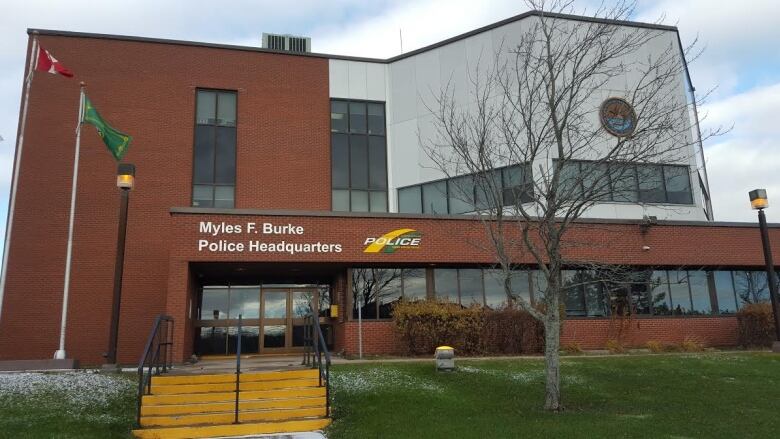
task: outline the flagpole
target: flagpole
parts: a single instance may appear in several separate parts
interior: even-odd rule
[[[86,84],[81,81],[80,86],[78,121],[76,131],[76,135],[75,156],[74,160],[69,220],[66,259],[65,274],[63,290],[63,297],[61,321],[59,347],[54,356],[55,359],[66,359],[65,343],[67,316],[69,291],[71,270],[73,239],[73,235],[77,188],[79,158],[80,144],[80,135],[83,118],[84,108],[84,91]]]
[[[36,63],[37,63],[37,52],[38,44],[37,31],[33,31],[33,39],[28,67],[27,76],[25,80],[25,90],[23,102],[22,117],[17,138],[17,144],[12,181],[12,187],[10,193],[10,198],[7,216],[5,240],[3,252],[2,266],[0,270],[0,320],[2,320],[2,310],[6,281],[13,222],[21,159],[24,141],[24,136],[26,125],[29,105],[29,96]]]

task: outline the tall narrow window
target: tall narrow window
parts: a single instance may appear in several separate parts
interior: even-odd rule
[[[375,212],[387,212],[387,173],[384,104],[349,101],[333,100],[331,104],[331,130],[332,204],[332,211]]]
[[[193,180],[192,205],[198,207],[234,208],[235,203],[236,149],[236,93],[227,91],[198,90],[196,96],[196,121],[194,139]]]

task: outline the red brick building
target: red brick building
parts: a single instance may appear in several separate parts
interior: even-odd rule
[[[322,308],[322,322],[330,327],[335,352],[357,353],[358,297],[367,299],[361,310],[364,353],[383,354],[397,351],[389,307],[398,298],[448,297],[459,302],[497,306],[504,300],[492,281],[495,259],[479,245],[485,240],[481,220],[457,213],[444,195],[444,212],[426,201],[428,185],[449,184],[423,170],[424,160],[404,153],[414,118],[404,116],[416,104],[403,75],[421,59],[481,35],[510,27],[526,19],[523,15],[395,58],[380,60],[153,39],[40,30],[29,33],[77,75],[75,80],[38,72],[32,79],[22,155],[18,156],[14,214],[8,245],[5,287],[0,300],[0,360],[50,358],[59,345],[75,127],[78,116],[79,81],[86,82],[86,94],[111,124],[134,137],[125,161],[137,166],[136,187],[131,192],[117,359],[122,363],[136,363],[156,315],[167,314],[175,319],[174,359],[181,362],[191,356],[235,353],[236,314],[243,314],[246,353],[293,352],[301,348],[301,307],[313,298]],[[631,266],[646,274],[645,287],[625,289],[634,313],[630,343],[640,345],[649,340],[675,342],[692,335],[711,345],[736,344],[735,310],[747,301],[768,299],[759,234],[756,225],[708,222],[706,187],[687,182],[688,201],[674,204],[673,213],[663,214],[665,202],[647,203],[637,212],[615,203],[610,215],[595,214],[579,222],[571,233],[568,258]],[[69,356],[89,365],[101,363],[108,344],[117,226],[116,163],[89,126],[82,133],[65,346]],[[562,343],[577,341],[585,348],[601,348],[610,336],[610,294],[600,289],[593,296],[585,290],[570,299]],[[531,299],[540,286],[530,257],[518,255],[517,294]],[[366,252],[370,239],[404,228],[408,245],[393,252]],[[390,278],[386,290],[362,295],[356,270]],[[780,228],[772,227],[770,234],[780,261]],[[661,218],[649,227],[641,217],[649,214]],[[656,27],[676,38],[676,28]],[[418,80],[428,67],[415,66]],[[505,176],[517,165],[507,164]]]

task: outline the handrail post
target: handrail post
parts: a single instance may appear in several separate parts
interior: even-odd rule
[[[238,323],[237,345],[236,348],[236,383],[235,390],[236,394],[235,401],[235,413],[234,424],[239,424],[239,412],[240,390],[241,357],[240,359],[241,351],[242,325],[242,314],[239,314]]]

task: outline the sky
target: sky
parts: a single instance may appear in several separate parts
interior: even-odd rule
[[[3,1],[0,5],[0,111],[0,206],[0,236],[5,236],[5,223],[20,103],[28,28],[35,28],[128,35],[254,46],[260,46],[262,32],[287,33],[311,37],[314,52],[385,58],[401,53],[401,33],[404,51],[410,51],[526,11],[528,7],[521,0],[297,0],[293,2],[237,0],[210,1],[196,0],[48,0],[26,0],[22,2]],[[692,80],[700,97],[705,95],[709,97],[700,110],[700,118],[704,129],[719,127],[731,128],[728,134],[707,140],[704,145],[715,219],[721,221],[755,221],[755,213],[749,209],[748,191],[765,187],[771,200],[767,215],[769,222],[780,222],[780,141],[775,133],[780,106],[780,33],[780,0],[745,0],[738,2],[714,2],[710,0],[638,0],[635,20],[678,26],[684,45],[697,39],[704,51],[690,66]],[[587,12],[592,9],[593,0],[575,2],[576,10]],[[66,66],[68,54],[55,54]],[[772,210],[772,199],[778,200]]]

